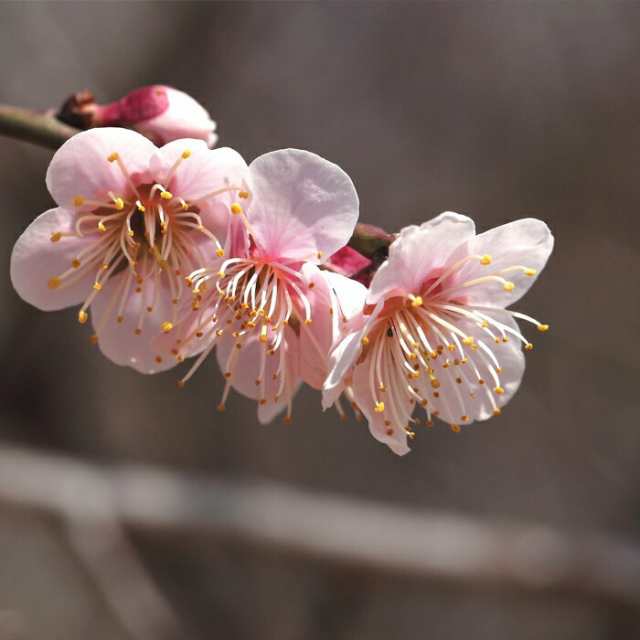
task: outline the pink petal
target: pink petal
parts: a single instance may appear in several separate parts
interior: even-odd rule
[[[433,271],[444,266],[455,249],[474,236],[475,228],[473,221],[468,217],[452,212],[445,212],[418,227],[412,226],[404,228],[389,248],[389,258],[378,270],[373,278],[367,300],[368,304],[375,304],[383,297],[387,297],[419,293],[422,284]]]
[[[367,293],[367,288],[359,282],[330,271],[323,271],[324,276],[328,281],[330,286],[335,293],[340,311],[346,320],[351,320],[357,315],[361,313],[365,304]]]
[[[60,206],[72,208],[75,196],[105,201],[108,197],[107,192],[111,191],[118,197],[131,192],[127,180],[117,162],[110,162],[107,158],[114,153],[118,154],[130,175],[147,171],[149,161],[156,148],[147,138],[135,132],[125,129],[108,127],[92,129],[78,133],[62,145],[53,157],[48,169],[46,179],[47,186],[53,198]]]
[[[235,390],[249,398],[260,401],[263,397],[268,402],[258,406],[258,418],[261,423],[266,423],[287,407],[287,399],[294,396],[301,383],[298,359],[299,355],[298,338],[291,328],[287,326],[281,348],[285,349],[285,363],[287,378],[286,390],[282,399],[275,400],[279,385],[279,380],[273,380],[278,369],[280,358],[279,351],[274,355],[266,355],[264,372],[260,380],[260,384],[255,384],[260,375],[261,356],[265,347],[254,333],[243,341],[241,349],[236,348],[237,341],[227,332],[220,340],[217,347],[217,359],[223,373],[227,373],[229,368],[232,375],[229,382]]]
[[[407,442],[407,436],[402,427],[396,426],[390,434],[389,429],[384,423],[384,414],[374,412],[375,401],[369,386],[368,360],[356,367],[353,376],[353,383],[352,387],[355,399],[359,408],[367,420],[370,432],[376,440],[387,445],[396,455],[404,455],[410,451]]]
[[[87,246],[89,241],[85,238],[63,237],[55,243],[51,240],[53,232],[74,232],[75,214],[63,208],[55,208],[47,211],[34,220],[19,238],[14,247],[11,257],[10,275],[13,286],[21,297],[27,302],[45,311],[56,310],[78,304],[84,300],[90,293],[96,274],[91,272],[74,284],[53,289],[48,287],[50,279],[60,275],[71,268],[73,259]]]
[[[299,346],[300,354],[300,369],[303,380],[313,388],[320,389],[328,373],[328,357],[339,334],[338,316],[325,272],[321,272],[316,265],[308,263],[303,266],[303,274],[308,287],[309,283],[313,287],[306,292],[312,311],[312,324],[301,323],[300,328]],[[333,307],[334,313],[330,313]]]
[[[362,331],[356,331],[343,338],[333,351],[331,355],[329,364],[330,368],[329,373],[323,384],[322,405],[324,411],[333,405],[343,392],[345,379],[347,375],[355,364],[361,352],[361,347]]]
[[[298,261],[323,261],[347,243],[354,229],[358,215],[358,197],[349,176],[338,166],[310,152],[291,149],[268,153],[259,157],[250,164],[250,171],[254,197],[249,217],[259,248],[268,256]]]
[[[506,291],[501,283],[496,281],[470,287],[464,290],[464,295],[469,301],[495,307],[507,307],[522,297],[536,280],[538,275],[545,265],[553,249],[554,239],[547,225],[540,220],[529,218],[515,221],[487,231],[469,240],[467,250],[469,254],[490,255],[492,259],[491,265],[483,266],[478,260],[470,261],[456,279],[460,282],[495,274],[511,266],[518,265],[533,269],[536,273],[532,276],[527,276],[521,269],[502,274],[505,279],[514,283],[515,287],[510,291]]]
[[[91,304],[90,313],[94,329],[98,337],[98,344],[103,354],[118,365],[131,367],[141,373],[150,374],[170,369],[178,363],[175,359],[159,351],[153,339],[162,333],[161,325],[172,317],[171,293],[164,277],[160,281],[158,292],[156,297],[156,285],[152,278],[146,280],[141,292],[136,292],[134,283],[130,288],[122,314],[122,323],[117,320],[120,297],[130,272],[126,269],[110,279]],[[147,309],[148,305],[153,307],[151,313]],[[161,362],[156,361],[158,357],[162,358]]]
[[[459,321],[455,324],[478,343],[482,342],[494,355],[500,365],[499,380],[504,392],[500,396],[494,392],[496,385],[488,366],[493,362],[481,348],[476,351],[466,350],[470,363],[444,368],[443,363],[447,352],[431,363],[440,385],[437,398],[424,375],[415,384],[428,401],[430,410],[439,412],[438,418],[450,424],[458,424],[463,426],[477,420],[486,420],[494,415],[494,406],[501,408],[511,399],[519,387],[525,368],[525,360],[521,345],[515,337],[509,336],[509,342],[498,344],[473,322]],[[507,313],[497,311],[493,316],[508,327],[518,330],[517,325]],[[474,363],[484,383],[480,384],[473,368]],[[457,383],[455,378],[460,378],[463,383]],[[462,420],[465,414],[469,420]]]

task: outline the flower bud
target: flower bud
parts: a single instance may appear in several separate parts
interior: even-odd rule
[[[215,133],[216,125],[207,112],[197,101],[187,94],[171,87],[160,85],[151,85],[134,90],[116,102],[102,106],[96,105],[94,115],[93,126],[128,126],[138,131],[160,146],[176,139],[187,138],[202,139],[212,148],[219,137]]]

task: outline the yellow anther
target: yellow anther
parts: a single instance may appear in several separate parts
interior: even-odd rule
[[[173,194],[170,192],[165,190],[160,193],[160,197],[164,200],[170,200],[173,198]]]
[[[411,301],[411,306],[415,308],[422,306],[423,302],[422,297],[418,295],[417,296],[410,294],[408,296]]]
[[[88,315],[86,311],[82,310],[81,309],[78,313],[78,321],[81,325],[82,324],[86,323],[88,319]]]
[[[107,229],[103,222],[100,220],[98,223],[98,230],[102,233],[106,232]]]
[[[481,327],[484,328],[489,328],[489,322],[485,320],[483,320],[481,324]]]
[[[224,255],[224,249],[220,248],[219,247],[216,251],[216,256],[221,257],[225,256]]]
[[[461,421],[464,422],[468,422],[470,418],[469,417],[468,415],[465,415],[461,416]]]
[[[491,255],[485,254],[480,259],[480,264],[485,265],[483,266],[489,265],[492,263],[492,259]]]
[[[304,322],[304,324],[308,326],[309,325],[312,323],[312,319],[310,318],[306,318]]]
[[[510,292],[515,288],[515,284],[513,282],[507,281],[506,281],[503,286],[504,290],[508,292]]]
[[[116,319],[116,320],[118,324],[122,324],[124,320],[124,317],[122,315],[118,315]]]
[[[139,200],[136,201],[136,206],[139,212],[143,213],[146,211],[145,207],[141,201]]]
[[[181,201],[181,208],[183,211],[187,211],[188,210],[190,205],[186,201],[182,200]]]
[[[368,345],[370,341],[368,337],[367,336],[363,336],[361,339],[361,343],[363,346],[367,346]]]
[[[51,242],[59,242],[62,236],[61,232],[57,231],[51,233],[50,238]]]
[[[232,214],[236,215],[240,214],[244,211],[243,210],[242,206],[238,203],[233,203],[231,204],[230,209]]]
[[[113,162],[119,160],[119,154],[116,152],[112,152],[107,158],[107,159],[109,162]]]
[[[238,197],[242,199],[248,199],[250,194],[246,191],[241,191],[238,193]]]
[[[461,430],[461,429],[460,425],[453,423],[449,425],[451,426],[450,427],[451,431],[455,433],[459,433]]]
[[[454,344],[449,344],[448,343],[447,348],[449,352],[453,352],[457,349],[456,348]]]
[[[217,274],[219,278],[224,278],[225,276],[225,272],[223,270],[219,270]]]
[[[168,333],[172,330],[174,326],[172,322],[168,321],[166,321],[161,324],[161,329],[164,333]]]
[[[62,280],[58,277],[56,276],[49,279],[47,284],[49,289],[57,289],[60,285]]]
[[[548,324],[539,324],[537,327],[538,331],[543,333],[548,331],[550,327]]]
[[[322,258],[324,255],[325,254],[321,251],[318,251],[316,255],[317,257],[317,259],[322,259]]]
[[[496,416],[500,416],[502,412],[500,408],[495,408],[493,412],[493,416],[498,417]]]
[[[182,159],[188,159],[192,154],[191,150],[187,149],[185,149],[182,153],[181,155]]]
[[[385,408],[384,402],[380,401],[375,403],[374,410],[376,413],[380,413],[384,412]]]
[[[494,388],[494,392],[498,395],[501,395],[505,393],[505,391],[503,387],[501,386],[497,386]]]
[[[96,281],[93,285],[93,289],[97,291],[101,291],[102,287],[102,285],[101,283]]]
[[[527,268],[524,272],[526,276],[532,277],[533,276],[537,274],[537,269]]]
[[[268,339],[268,337],[267,333],[268,329],[266,324],[263,324],[261,328],[260,333],[259,340],[263,343],[267,343]]]
[[[465,336],[467,337],[463,338],[462,343],[467,346],[470,346],[474,344],[474,340],[473,337],[469,336]]]
[[[437,378],[433,377],[430,382],[431,386],[433,389],[437,389],[441,387],[440,382]]]
[[[524,346],[525,350],[528,351],[532,351],[533,349],[533,344],[531,343],[526,343]]]
[[[221,403],[218,404],[216,408],[218,412],[224,412],[225,410],[225,404],[221,402]]]
[[[71,263],[72,267],[75,268],[79,268],[81,264],[80,260],[76,258],[74,258]]]
[[[85,198],[80,195],[78,195],[73,198],[73,202],[74,206],[78,207],[82,206],[85,202]]]
[[[121,211],[124,207],[125,205],[124,200],[120,197],[116,197],[114,200],[114,204],[117,210]]]

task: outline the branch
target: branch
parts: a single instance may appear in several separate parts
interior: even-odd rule
[[[37,454],[16,448],[0,447],[0,502],[63,517],[99,520],[112,511],[126,527],[149,532],[192,533],[287,553],[297,557],[383,575],[417,579],[466,588],[496,589],[577,597],[631,607],[640,607],[640,548],[613,537],[581,533],[569,534],[544,526],[494,524],[441,512],[422,512],[305,491],[273,483],[244,484],[177,473],[143,466],[96,466],[61,456]]]
[[[52,149],[56,149],[77,132],[79,131],[61,122],[54,116],[12,106],[0,105],[0,134],[10,137],[30,142]]]

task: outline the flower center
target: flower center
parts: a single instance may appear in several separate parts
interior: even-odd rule
[[[287,327],[297,333],[312,323],[312,312],[303,277],[299,272],[287,265],[263,260],[259,258],[230,258],[222,262],[218,271],[213,268],[202,268],[192,273],[186,280],[193,292],[192,312],[198,314],[196,323],[178,321],[178,335],[173,352],[179,361],[196,338],[207,340],[207,347],[179,383],[181,387],[189,380],[214,347],[218,338],[227,335],[234,339],[234,347],[230,352],[224,367],[226,383],[219,409],[223,411],[230,388],[231,381],[238,373],[238,354],[249,338],[256,337],[261,346],[256,384],[259,389],[258,401],[261,405],[286,399],[289,407],[285,421],[290,419],[294,382],[287,366],[286,355],[288,349],[285,332]],[[277,362],[267,380],[267,357],[277,357]],[[189,334],[184,332],[189,325]]]
[[[111,293],[105,312],[96,322],[96,334],[114,314],[118,322],[122,322],[125,304],[131,292],[142,295],[144,301],[134,332],[139,335],[143,329],[145,313],[152,313],[157,304],[160,286],[169,286],[174,307],[178,302],[184,290],[183,275],[196,269],[206,258],[204,253],[209,242],[216,256],[223,256],[223,250],[217,238],[203,225],[199,207],[172,193],[160,183],[138,183],[131,176],[118,154],[109,155],[107,161],[116,163],[126,178],[128,187],[126,193],[118,194],[109,191],[104,200],[89,199],[79,194],[74,199],[76,214],[75,230],[68,232],[55,231],[51,235],[51,242],[57,242],[69,237],[86,240],[85,247],[74,256],[68,269],[48,279],[48,286],[53,289],[60,289],[73,285],[91,273],[95,273],[94,282],[78,314],[79,321],[84,324],[88,318],[87,310],[111,276],[127,269],[128,273]],[[165,182],[169,184],[179,164],[191,155],[186,149],[167,175]],[[168,324],[176,320],[175,308],[171,320]]]

